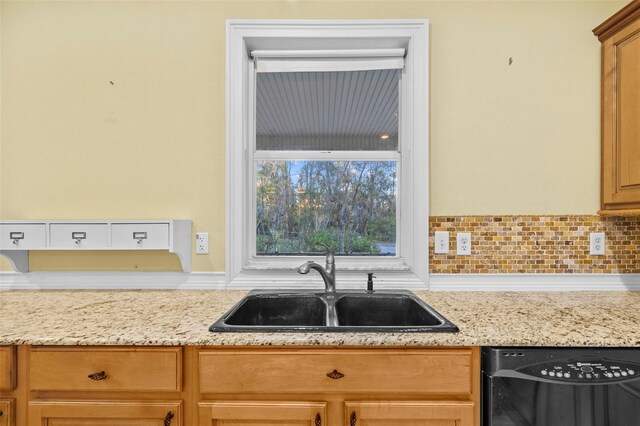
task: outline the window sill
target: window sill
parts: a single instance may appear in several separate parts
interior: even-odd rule
[[[230,277],[226,289],[313,289],[324,290],[324,284],[319,274],[313,271],[305,275],[297,273],[296,268],[280,269],[245,269],[234,277]],[[338,266],[336,272],[336,286],[338,290],[366,289],[367,277],[366,272],[375,271],[374,289],[391,289],[428,290],[428,284],[423,281],[411,270],[384,271],[368,269],[356,269],[348,270],[342,269]]]

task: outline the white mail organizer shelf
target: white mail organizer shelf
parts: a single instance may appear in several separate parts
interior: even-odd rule
[[[191,272],[191,220],[133,220],[129,221],[0,221],[0,252],[10,260],[17,271],[29,272],[28,257],[30,251],[37,250],[167,250],[178,255],[185,272]]]

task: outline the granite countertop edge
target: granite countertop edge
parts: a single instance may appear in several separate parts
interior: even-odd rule
[[[208,332],[208,326],[225,313],[245,295],[246,291],[226,290],[73,290],[0,291],[0,345],[159,346],[253,346],[260,347],[287,346],[342,347],[354,346],[375,347],[480,346],[633,347],[640,347],[640,292],[439,292],[417,291],[417,295],[460,328],[459,333],[352,333],[290,332],[286,333]]]

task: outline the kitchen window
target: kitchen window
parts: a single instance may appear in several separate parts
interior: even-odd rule
[[[227,210],[227,279],[229,287],[298,287],[310,279],[295,274],[295,268],[308,259],[322,262],[324,247],[329,247],[337,254],[338,286],[357,286],[364,271],[375,271],[384,287],[425,288],[427,280],[428,185],[427,40],[426,21],[228,21],[227,154],[228,161]]]

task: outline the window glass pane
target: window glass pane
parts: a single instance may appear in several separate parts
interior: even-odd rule
[[[367,151],[398,151],[398,104],[400,69],[344,72],[303,72],[281,73],[258,73],[256,85],[256,150]]]
[[[258,161],[256,167],[256,255],[298,255],[325,252],[320,243],[328,245],[338,254],[356,256],[392,256],[396,254],[396,211],[397,163],[392,161]]]

